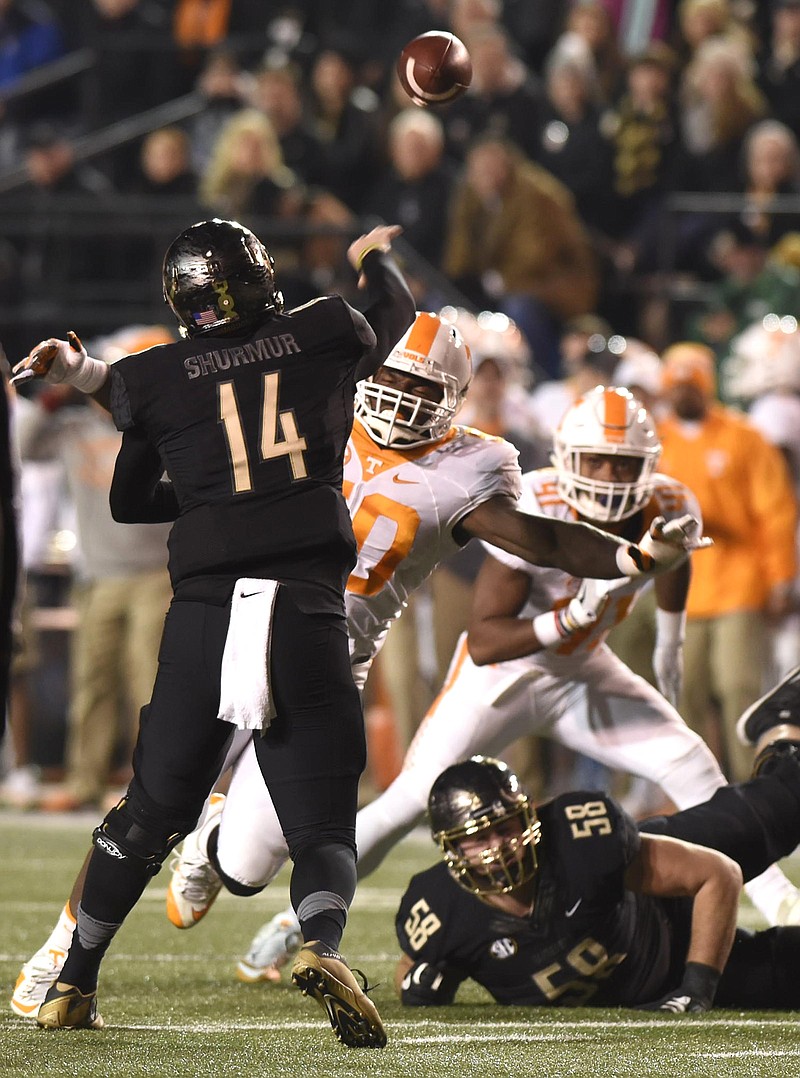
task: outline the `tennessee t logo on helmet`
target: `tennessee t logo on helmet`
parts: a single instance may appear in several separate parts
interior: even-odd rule
[[[472,377],[470,351],[456,328],[436,314],[418,311],[411,327],[395,346],[376,375],[357,384],[355,414],[368,429],[374,440],[380,445],[409,447],[435,441],[445,436],[463,402]],[[406,387],[402,389],[381,383],[380,374],[385,369],[412,376],[420,388],[419,394]],[[436,387],[436,401],[420,392],[426,385]]]

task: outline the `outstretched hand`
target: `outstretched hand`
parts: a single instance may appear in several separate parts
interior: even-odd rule
[[[659,532],[657,537],[667,542],[681,546],[685,550],[694,550],[707,548],[713,545],[713,540],[707,536],[698,536],[699,524],[696,518],[689,513],[679,518],[664,523],[663,518],[656,518],[651,525],[651,533]]]
[[[672,569],[684,561],[692,551],[709,547],[714,544],[711,538],[697,535],[700,523],[690,513],[679,518],[666,522],[662,516],[656,517],[652,522],[648,531],[638,545],[642,551],[653,559],[656,572]]]
[[[360,236],[349,245],[347,252],[347,257],[354,270],[359,273],[358,288],[366,287],[366,277],[361,271],[362,262],[366,254],[373,250],[388,252],[391,248],[391,242],[403,232],[402,225],[381,225]]]

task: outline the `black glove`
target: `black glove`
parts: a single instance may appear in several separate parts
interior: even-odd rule
[[[686,1013],[702,1013],[711,1009],[719,980],[721,975],[719,971],[705,964],[694,962],[687,962],[681,985],[657,1001],[642,1005],[636,1009],[651,1011],[664,1011],[677,1014]]]
[[[401,985],[401,999],[403,1004],[409,1006],[429,1006],[446,1005],[452,1003],[459,983],[462,979],[461,975],[447,970],[444,964],[432,964],[424,961],[417,963],[406,972]]]

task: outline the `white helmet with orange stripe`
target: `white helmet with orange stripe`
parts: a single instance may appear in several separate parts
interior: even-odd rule
[[[587,393],[566,412],[555,434],[552,461],[558,473],[557,484],[561,497],[584,517],[597,522],[614,522],[630,517],[647,503],[653,488],[653,477],[661,452],[661,446],[652,418],[639,401],[625,388],[597,386]],[[607,463],[604,474],[613,478],[597,478]],[[609,465],[603,458],[613,458]]]
[[[472,376],[470,352],[456,328],[433,313],[418,312],[413,324],[392,350],[381,368],[372,377],[358,383],[355,400],[355,414],[368,429],[376,442],[386,447],[405,448],[435,441],[445,436],[462,404]]]

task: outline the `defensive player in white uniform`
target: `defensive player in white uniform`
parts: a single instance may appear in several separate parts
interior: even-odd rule
[[[494,548],[479,577],[470,632],[461,639],[443,690],[410,745],[402,772],[386,792],[357,814],[358,876],[370,874],[391,847],[422,818],[430,787],[441,769],[477,753],[498,753],[523,734],[535,733],[552,738],[611,767],[646,777],[659,785],[680,809],[698,804],[727,782],[708,748],[684,723],[671,702],[679,696],[684,608],[690,572],[687,560],[656,578],[658,628],[654,664],[661,692],[633,673],[603,642],[610,631],[632,608],[645,582],[640,578],[617,581],[582,580],[560,569],[538,567]],[[657,516],[671,521],[700,516],[697,502],[687,487],[655,471],[661,448],[650,416],[626,390],[596,388],[566,414],[555,439],[555,466],[524,475],[521,509],[560,520],[588,519],[628,538],[644,534]],[[218,840],[233,864],[247,864],[250,881],[270,879],[276,868],[258,853],[259,843],[241,800],[229,796]],[[237,968],[244,979],[274,980],[286,957],[278,945],[281,937],[290,945],[295,929],[290,909],[262,928]],[[770,923],[788,919],[798,894],[776,867],[747,887]]]
[[[345,457],[344,485],[360,555],[348,583],[346,602],[354,679],[361,686],[393,620],[400,616],[408,597],[441,561],[471,537],[482,538],[543,563],[560,564],[577,575],[586,565],[610,563],[603,571],[639,574],[649,555],[654,555],[659,568],[684,560],[693,538],[677,530],[667,542],[648,533],[641,547],[623,542],[609,550],[607,535],[590,526],[577,528],[551,516],[532,517],[516,507],[521,480],[516,451],[509,442],[451,425],[472,377],[468,351],[454,328],[432,314],[421,314],[373,379],[360,383],[356,399],[356,420]],[[221,878],[208,861],[209,850],[230,891],[246,895],[262,889],[287,859],[286,846],[247,736],[237,733],[224,767],[235,765],[227,799],[214,795],[201,825],[185,842],[168,891],[168,914],[175,925],[188,928],[203,916],[221,887]],[[40,985],[50,985],[73,927],[68,904],[48,942],[23,967],[10,1005],[17,1014],[35,1015]],[[241,963],[243,979],[260,979],[273,962]],[[284,937],[294,923],[291,909],[280,925],[278,962],[285,953]],[[710,753],[699,743],[703,771],[715,769]],[[707,782],[697,799],[706,797]],[[684,727],[686,738],[697,739]]]

